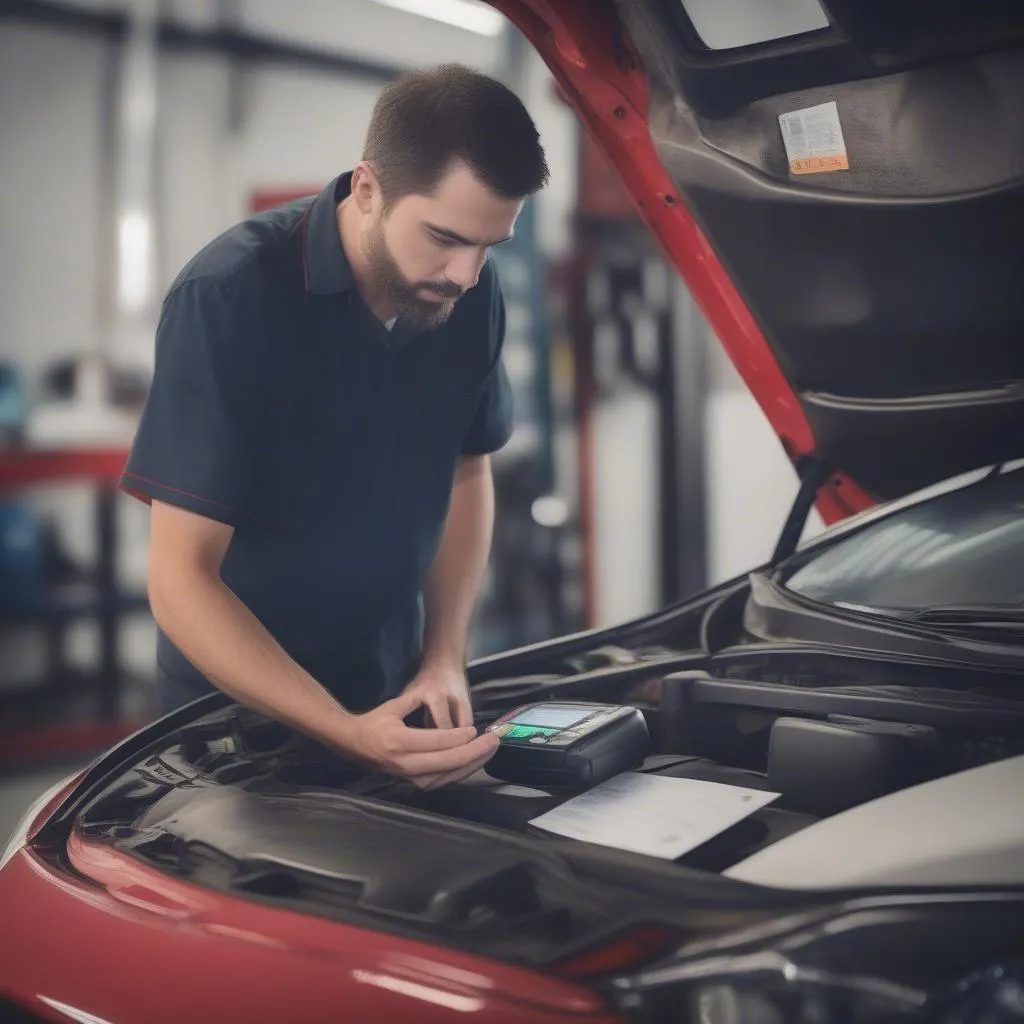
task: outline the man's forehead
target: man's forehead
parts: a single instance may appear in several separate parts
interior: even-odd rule
[[[460,244],[482,245],[496,245],[511,238],[516,220],[522,207],[522,200],[499,197],[477,182],[464,180],[451,187],[451,183],[444,183],[431,195],[408,196],[407,210],[421,225],[439,236]]]

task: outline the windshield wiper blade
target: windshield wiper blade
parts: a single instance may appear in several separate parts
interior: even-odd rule
[[[1024,628],[1024,608],[1010,605],[947,605],[925,608],[915,612],[910,617],[911,621],[924,624],[947,625],[965,625],[975,627],[990,627],[994,628],[1011,627]]]

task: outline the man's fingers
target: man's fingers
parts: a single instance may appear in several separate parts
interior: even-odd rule
[[[451,729],[453,726],[452,717],[449,708],[448,700],[446,695],[441,694],[428,699],[427,704],[431,717],[436,728],[441,729]],[[466,723],[458,723],[462,725]]]
[[[464,746],[478,736],[474,727],[460,728],[414,729],[405,727],[400,737],[401,750],[396,752],[397,756],[408,755],[415,755],[439,751],[447,751]]]
[[[453,701],[455,716],[455,725],[459,727],[465,727],[473,724],[473,715],[472,708],[468,699],[464,697],[459,697]]]
[[[479,758],[464,767],[448,772],[434,773],[428,776],[418,777],[413,780],[419,787],[426,789],[433,789],[461,781],[473,775],[482,768],[493,756],[495,750],[490,750]]]
[[[490,734],[485,734],[456,748],[429,752],[410,753],[396,758],[396,765],[400,773],[416,781],[422,776],[452,772],[465,768],[478,762],[484,763],[491,758],[498,745],[497,737]],[[437,730],[436,735],[449,736],[458,730]]]

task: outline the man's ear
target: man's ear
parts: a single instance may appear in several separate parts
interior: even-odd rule
[[[353,168],[351,187],[351,195],[361,213],[369,215],[375,212],[382,204],[382,194],[379,181],[371,165],[365,161],[361,161]]]

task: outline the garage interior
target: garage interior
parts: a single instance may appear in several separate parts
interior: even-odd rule
[[[797,491],[797,478],[766,421],[533,49],[497,11],[471,0],[121,0],[0,0],[0,166],[4,183],[0,239],[0,831],[5,837],[35,795],[153,717],[155,631],[145,594],[147,509],[116,489],[152,370],[153,335],[163,293],[182,265],[208,240],[249,214],[313,192],[357,160],[370,109],[381,88],[404,69],[455,61],[495,74],[520,95],[538,126],[551,169],[551,184],[523,211],[513,244],[496,254],[509,313],[505,361],[516,396],[516,426],[511,443],[494,459],[498,509],[491,563],[472,633],[474,658],[635,618],[765,562],[771,555]],[[683,0],[701,33],[725,47],[752,3]],[[813,5],[789,0],[758,28],[766,39],[787,35]],[[822,525],[812,512],[807,535]]]

